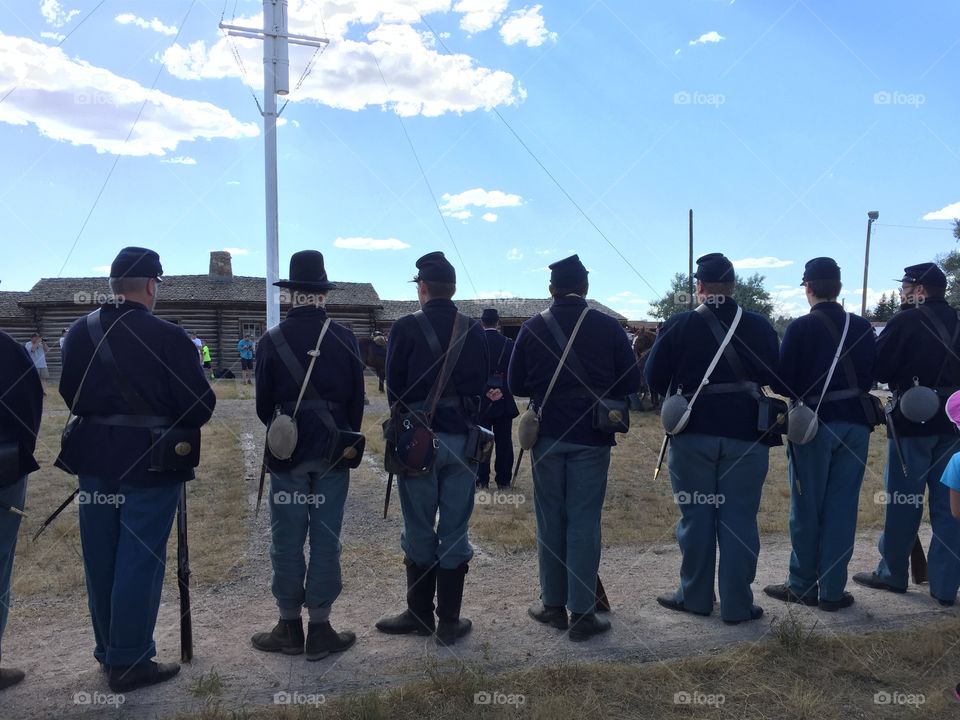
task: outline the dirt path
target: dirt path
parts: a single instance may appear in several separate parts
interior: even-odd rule
[[[404,587],[398,544],[401,522],[396,504],[387,520],[381,519],[384,477],[368,462],[353,474],[344,527],[344,591],[332,614],[335,627],[357,631],[358,644],[346,653],[317,662],[255,652],[248,643],[251,633],[271,628],[277,616],[270,591],[269,526],[266,512],[251,522],[250,542],[238,555],[239,577],[226,585],[196,588],[193,594],[195,658],[175,681],[128,695],[121,709],[126,718],[162,718],[201,708],[213,700],[230,707],[273,704],[276,692],[329,696],[351,690],[367,690],[424,677],[428,668],[458,666],[495,672],[590,660],[648,661],[708,652],[735,643],[753,642],[769,635],[776,620],[785,616],[789,608],[759,594],[763,585],[782,581],[790,552],[787,540],[764,540],[755,592],[768,614],[759,622],[735,627],[725,626],[718,617],[694,618],[661,610],[655,595],[674,589],[680,556],[675,545],[606,548],[600,570],[613,606],[613,631],[587,643],[572,644],[560,632],[540,627],[526,617],[526,607],[538,598],[536,558],[532,552],[503,555],[478,548],[467,579],[463,613],[474,620],[474,632],[450,650],[437,647],[432,639],[383,636],[372,628],[378,617],[402,608]],[[4,661],[28,672],[27,681],[0,697],[0,717],[28,718],[117,716],[106,680],[92,659],[93,639],[83,595],[68,598],[16,599],[4,640]],[[914,587],[904,596],[852,588],[858,602],[851,610],[832,614],[790,605],[805,624],[825,633],[868,631],[921,623],[955,611],[941,609],[928,597],[926,587]],[[242,419],[242,438],[252,507],[256,497],[256,472],[263,427],[246,417],[241,400],[218,404],[218,413]],[[176,660],[179,653],[177,588],[167,583],[155,638],[161,660]],[[850,572],[872,569],[876,559],[876,532],[859,537]],[[223,690],[219,696],[194,695],[189,689],[212,672],[220,678]],[[88,697],[101,704],[83,704]]]

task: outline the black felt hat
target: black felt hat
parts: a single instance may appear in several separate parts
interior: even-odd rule
[[[499,322],[500,318],[498,311],[494,308],[488,308],[483,310],[481,317],[481,321],[485,324],[490,324],[494,323]]]
[[[274,283],[275,286],[308,292],[325,292],[337,287],[329,281],[325,270],[323,254],[318,251],[312,250],[305,250],[292,254],[290,261],[289,280],[282,280]]]

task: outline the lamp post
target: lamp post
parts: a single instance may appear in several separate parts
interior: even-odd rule
[[[862,296],[861,316],[866,317],[867,301],[868,270],[869,266],[870,245],[872,224],[879,218],[879,211],[868,211],[868,218],[866,239]]]

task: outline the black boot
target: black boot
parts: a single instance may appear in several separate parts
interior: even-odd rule
[[[598,618],[594,611],[583,614],[571,613],[570,622],[570,627],[568,634],[570,640],[576,642],[583,641],[595,635],[603,633],[610,630],[611,624],[607,619]]]
[[[125,693],[140,688],[160,683],[170,679],[177,675],[180,670],[180,665],[176,664],[156,663],[152,661],[130,666],[123,666],[113,665],[109,666],[108,685],[114,693]]]
[[[439,568],[437,572],[437,611],[438,623],[436,633],[436,642],[440,645],[454,645],[457,639],[469,633],[472,627],[471,620],[460,617],[465,577],[468,571],[468,564],[464,563],[458,567],[453,569]]]
[[[435,629],[434,607],[433,600],[437,584],[437,569],[435,564],[428,568],[416,565],[405,557],[407,581],[407,609],[398,615],[381,619],[375,624],[378,630],[387,634],[406,634],[431,635]]]
[[[252,637],[252,644],[256,649],[266,652],[281,652],[287,655],[295,655],[302,654],[304,650],[304,635],[302,619],[286,620],[281,618],[271,632],[258,633]]]
[[[312,661],[323,659],[331,653],[341,652],[352,646],[356,640],[356,634],[350,631],[338,632],[334,631],[329,621],[320,623],[309,623],[305,645],[306,659]]]
[[[528,608],[528,615],[540,623],[547,625],[560,630],[566,630],[568,627],[568,618],[566,608],[562,606],[547,606],[539,603]]]
[[[17,684],[23,680],[25,676],[24,672],[18,669],[10,668],[0,669],[0,691],[4,690]]]

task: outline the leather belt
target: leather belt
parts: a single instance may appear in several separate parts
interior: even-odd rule
[[[171,418],[158,416],[142,415],[113,414],[111,415],[88,415],[82,416],[82,420],[91,424],[111,426],[144,428],[163,427],[173,426],[176,422]]]

